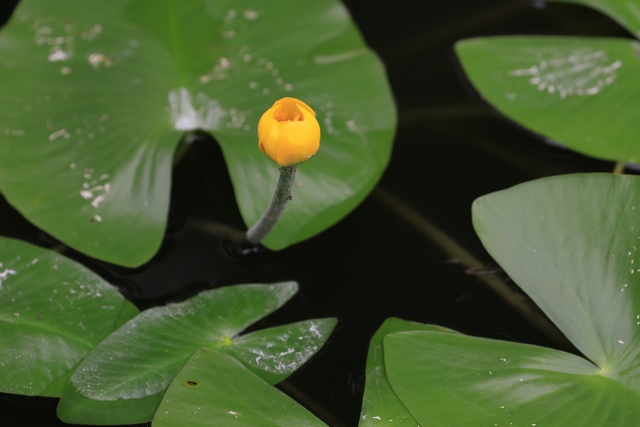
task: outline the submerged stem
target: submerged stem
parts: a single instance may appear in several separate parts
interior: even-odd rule
[[[474,257],[450,237],[418,213],[398,199],[383,190],[377,188],[372,192],[373,196],[418,230],[450,256],[462,265],[468,268],[480,268],[484,265]],[[569,352],[578,353],[574,346],[562,333],[535,305],[529,298],[512,290],[501,278],[493,274],[484,274],[477,277],[531,323],[535,327],[549,338],[555,342],[558,347]]]
[[[230,241],[243,248],[247,244],[246,235],[244,231],[228,225],[211,221],[200,221],[196,220],[190,225],[195,229],[209,234],[218,238]]]
[[[247,242],[254,244],[258,244],[263,240],[276,224],[283,212],[287,203],[291,198],[291,193],[297,166],[293,165],[280,168],[280,175],[273,198],[266,210],[259,219],[246,233]]]
[[[622,162],[617,162],[615,165],[612,173],[617,174],[623,174],[625,169],[625,164]]]

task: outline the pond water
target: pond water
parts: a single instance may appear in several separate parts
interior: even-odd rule
[[[112,283],[141,308],[180,300],[205,289],[240,283],[297,280],[301,290],[290,303],[254,327],[261,328],[317,317],[336,317],[341,321],[327,345],[314,359],[279,386],[331,426],[357,426],[364,383],[364,368],[369,340],[386,317],[394,316],[409,320],[446,326],[473,335],[551,346],[554,345],[457,263],[451,262],[439,248],[372,195],[340,223],[315,238],[279,252],[259,250],[243,254],[228,250],[227,244],[199,229],[199,221],[212,220],[243,227],[237,210],[228,210],[234,203],[232,190],[219,150],[210,138],[202,137],[175,169],[169,229],[161,251],[149,264],[134,270],[104,264],[70,251],[64,254],[84,263]],[[404,0],[395,4],[366,0],[344,0],[368,44],[378,52],[386,66],[399,110],[399,125],[391,163],[378,186],[429,219],[483,261],[491,264],[471,226],[470,205],[476,197],[543,176],[586,171],[612,171],[612,163],[594,160],[546,143],[540,138],[499,117],[481,101],[462,75],[451,47],[456,40],[476,36],[507,34],[539,34],[629,36],[619,26],[601,15],[578,6],[509,0],[458,0],[447,2]],[[3,426],[65,426],[55,416],[55,399],[29,398],[0,394]],[[0,234],[51,247],[57,242],[29,224],[2,199],[0,203]]]

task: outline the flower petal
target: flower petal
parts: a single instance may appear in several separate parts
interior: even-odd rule
[[[276,101],[262,116],[258,124],[259,149],[272,160],[277,162],[280,167],[289,166],[304,162],[313,156],[319,148],[321,132],[319,124],[315,116],[315,112],[305,103],[297,99],[288,97]]]

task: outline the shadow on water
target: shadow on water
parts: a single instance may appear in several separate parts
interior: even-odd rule
[[[301,291],[280,310],[251,328],[261,328],[317,317],[334,316],[341,320],[333,336],[319,355],[279,386],[331,425],[356,426],[364,387],[364,368],[369,340],[384,319],[391,316],[446,326],[469,334],[550,346],[554,345],[481,284],[476,275],[465,274],[464,267],[449,261],[442,251],[375,198],[369,197],[339,224],[310,240],[277,253],[262,249],[241,255],[229,250],[226,243],[201,230],[201,221],[217,221],[243,227],[238,210],[227,210],[236,203],[220,150],[209,137],[198,138],[174,171],[171,210],[167,235],[159,253],[149,264],[137,269],[126,269],[92,260],[72,251],[65,252],[119,287],[140,309],[180,300],[206,289],[240,283],[297,280]],[[542,176],[583,171],[610,171],[613,166],[545,143],[540,138],[497,116],[490,108],[482,103],[460,72],[452,50],[453,42],[466,37],[502,34],[627,35],[619,26],[601,15],[579,6],[553,4],[546,7],[535,2],[497,0],[440,2],[406,0],[391,8],[387,2],[344,0],[369,45],[379,53],[387,69],[399,110],[399,125],[392,160],[379,185],[436,224],[484,262],[491,262],[471,227],[470,203],[481,195]],[[55,399],[33,398],[0,394],[4,426],[65,426],[55,416]],[[0,233],[52,248],[58,242],[32,227],[2,199]],[[10,3],[4,2],[0,12],[6,17]]]

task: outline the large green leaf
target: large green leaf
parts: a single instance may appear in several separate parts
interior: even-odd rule
[[[82,395],[97,400],[136,399],[164,391],[175,375],[194,351],[201,347],[217,348],[232,344],[233,337],[247,327],[280,307],[297,291],[297,285],[294,281],[270,285],[243,285],[221,288],[205,292],[182,303],[152,308],[141,313],[110,335],[88,354],[71,377],[71,381]]]
[[[597,427],[636,425],[640,416],[640,309],[640,266],[636,265],[640,246],[640,177],[602,174],[578,174],[537,180],[479,198],[473,205],[473,224],[488,252],[586,357],[580,357],[553,349],[438,332],[400,332],[387,335],[384,341],[384,353],[387,376],[396,395],[421,425],[478,426],[587,425]]]
[[[618,381],[631,381],[628,387],[640,387],[638,372],[631,375],[639,367],[640,337],[638,333],[640,318],[640,199],[640,177],[603,174],[577,174],[537,180],[479,198],[473,203],[473,222],[477,232],[487,250],[509,275],[531,298],[585,356],[607,372],[609,376],[619,376]]]
[[[59,396],[72,368],[97,344],[113,330],[137,314],[138,310],[112,286],[84,267],[54,252],[12,239],[0,237],[0,391],[14,394]]]
[[[292,200],[277,226],[263,243],[275,250],[310,237],[338,221],[360,202],[376,182],[387,164],[397,117],[380,60],[365,46],[345,8],[336,0],[306,2],[239,0],[59,0],[22,0],[0,37],[0,114],[4,118],[0,134],[0,188],[11,204],[32,222],[72,247],[99,259],[127,266],[137,266],[149,260],[161,243],[166,222],[173,151],[183,132],[198,129],[210,131],[221,145],[245,223],[251,226],[267,206],[277,181],[278,167],[258,150],[256,131],[258,118],[276,100],[287,95],[301,98],[316,110],[323,132],[321,150],[312,161],[300,166]]]
[[[289,397],[250,371],[233,357],[210,349],[199,349],[189,360],[169,387],[153,420],[153,427],[170,427],[242,426],[281,427],[318,427],[326,425]]]
[[[467,40],[457,43],[456,50],[467,76],[483,97],[503,114],[519,123],[568,147],[591,156],[631,163],[640,163],[640,149],[637,143],[637,136],[640,132],[640,123],[637,119],[640,109],[636,101],[640,96],[640,45],[635,41],[624,39],[544,37],[494,37]]]
[[[415,427],[419,425],[393,391],[387,377],[384,361],[383,340],[385,336],[394,332],[419,330],[426,331],[455,332],[439,326],[427,325],[406,321],[396,318],[388,318],[375,333],[371,340],[368,352],[365,372],[366,380],[359,426],[364,427],[379,425],[404,423],[405,426]]]
[[[397,395],[422,426],[446,426],[467,427],[486,426],[587,426],[600,427],[637,425],[640,415],[640,389],[631,390],[583,358],[552,349],[454,334],[433,332],[406,332],[387,335],[384,341],[385,359],[389,379]]]
[[[217,349],[233,356],[266,382],[273,384],[283,380],[303,364],[322,347],[336,323],[336,319],[315,319],[257,331],[236,338]],[[70,384],[65,388],[57,410],[58,416],[67,422],[98,425],[113,424],[128,424],[148,422],[163,400],[163,393],[158,393],[138,399],[104,401],[90,399],[83,396]],[[178,400],[171,400],[179,405],[189,405],[191,402],[182,402]]]
[[[129,424],[150,421],[168,386],[191,355],[202,346],[229,353],[266,381],[275,383],[284,379],[310,358],[325,342],[336,323],[335,319],[315,319],[256,332],[240,337],[236,337],[244,328],[277,309],[298,290],[295,281],[270,285],[243,285],[227,287],[205,292],[182,303],[150,309],[137,316],[106,338],[87,355],[71,376],[73,387],[65,389],[58,410],[59,417],[68,423]]]
[[[640,9],[636,0],[547,0],[554,2],[559,1],[569,3],[575,3],[590,7],[606,14],[623,26],[638,38],[640,35]]]

